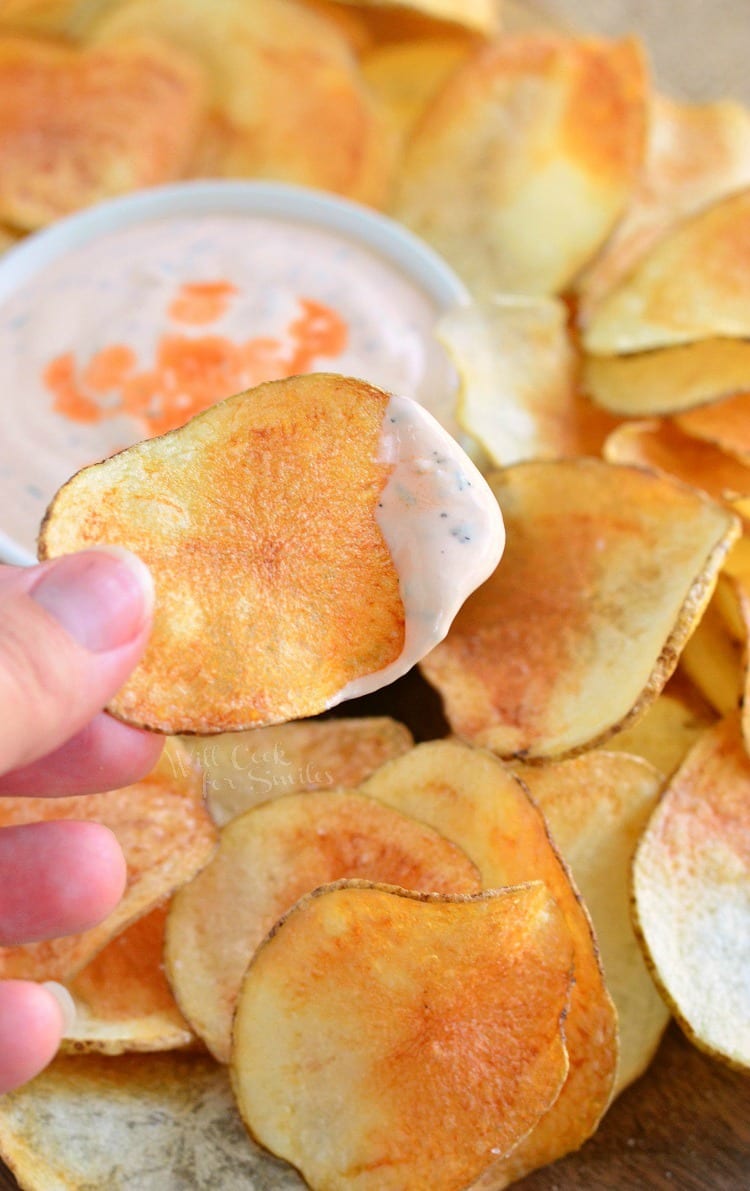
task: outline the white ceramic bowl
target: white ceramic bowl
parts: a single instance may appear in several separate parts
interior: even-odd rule
[[[352,328],[351,341],[359,334],[359,354],[315,361],[315,371],[354,372],[385,388],[396,388],[400,368],[407,368],[406,395],[417,396],[444,422],[449,421],[456,380],[452,366],[430,331],[441,312],[469,299],[461,282],[432,249],[394,221],[351,202],[314,191],[274,183],[209,181],[178,184],[139,192],[80,212],[27,239],[0,259],[0,390],[6,429],[0,443],[0,557],[15,563],[32,562],[37,527],[54,492],[75,470],[143,437],[143,424],[110,411],[96,423],[75,422],[55,411],[55,396],[41,379],[50,361],[73,351],[80,374],[102,346],[128,341],[128,326],[149,323],[156,282],[168,273],[172,285],[186,282],[180,271],[182,259],[195,260],[200,280],[211,276],[210,253],[194,251],[184,259],[176,248],[161,261],[161,245],[176,225],[202,228],[229,215],[238,242],[229,259],[252,261],[246,216],[261,221],[268,234],[255,237],[263,258],[262,297],[270,306],[275,274],[298,272],[305,293],[320,273],[322,292],[331,288],[336,269],[357,288],[357,318],[369,310],[372,317],[368,327]],[[117,277],[140,276],[145,289],[122,310],[107,313]],[[303,246],[306,231],[322,232],[331,251],[314,267]],[[119,262],[98,264],[105,236],[111,244],[113,233],[119,233]],[[401,325],[415,335],[410,350],[421,358],[407,362],[396,332]],[[419,318],[399,313],[398,296],[412,293],[420,305]],[[175,335],[230,334],[220,322],[216,327],[177,327]],[[423,369],[422,392],[409,392],[410,376]],[[82,273],[78,287],[64,276],[80,264]],[[254,328],[249,321],[243,334],[269,335],[268,326]],[[374,331],[391,321],[380,345],[373,339]],[[398,290],[396,300],[383,290],[389,277]],[[139,367],[147,369],[151,361],[139,358]],[[220,272],[226,274],[226,252]],[[387,361],[388,351],[399,359]]]

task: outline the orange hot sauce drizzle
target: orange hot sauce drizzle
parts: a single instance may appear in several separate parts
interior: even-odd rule
[[[154,367],[138,370],[138,361],[130,346],[113,343],[93,354],[79,372],[72,352],[62,353],[50,361],[43,370],[42,381],[53,396],[53,410],[70,421],[91,424],[124,414],[136,420],[147,438],[177,427],[221,399],[268,380],[285,378],[310,370],[317,358],[336,358],[345,350],[348,338],[347,324],[335,310],[313,299],[298,298],[300,312],[286,328],[286,338],[256,337],[239,344],[219,334],[196,336],[167,333],[159,337]],[[196,326],[209,324],[221,318],[238,289],[227,281],[184,283],[167,309],[171,321]]]

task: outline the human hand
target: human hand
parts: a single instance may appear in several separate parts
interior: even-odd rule
[[[135,782],[154,766],[161,750],[161,738],[126,726],[100,711],[126,679],[144,651],[151,625],[152,589],[149,572],[138,559],[124,551],[96,549],[29,568],[0,567],[0,795],[62,796],[110,789]],[[101,921],[119,901],[125,884],[125,863],[117,841],[108,828],[89,822],[60,821],[9,827],[0,830],[0,947],[83,931]],[[64,1011],[54,991],[26,980],[0,981],[0,1094],[21,1084],[41,1070],[55,1054],[64,1026]]]

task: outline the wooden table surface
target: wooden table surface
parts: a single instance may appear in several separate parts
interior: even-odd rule
[[[750,1191],[750,1078],[725,1067],[695,1049],[673,1023],[650,1069],[615,1102],[595,1136],[577,1153],[514,1184],[518,1191],[727,1191]],[[414,671],[387,690],[350,703],[334,714],[389,714],[407,724],[418,741],[444,735],[447,730],[438,695]],[[0,1162],[0,1191],[18,1188],[15,1180]],[[216,1191],[241,1191],[245,1189],[216,1187]]]

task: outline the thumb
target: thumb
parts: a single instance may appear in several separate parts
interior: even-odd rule
[[[120,688],[144,652],[150,630],[153,590],[149,571],[137,557],[114,546],[66,556],[31,568],[0,567],[0,772],[17,768],[53,751],[81,729]]]

